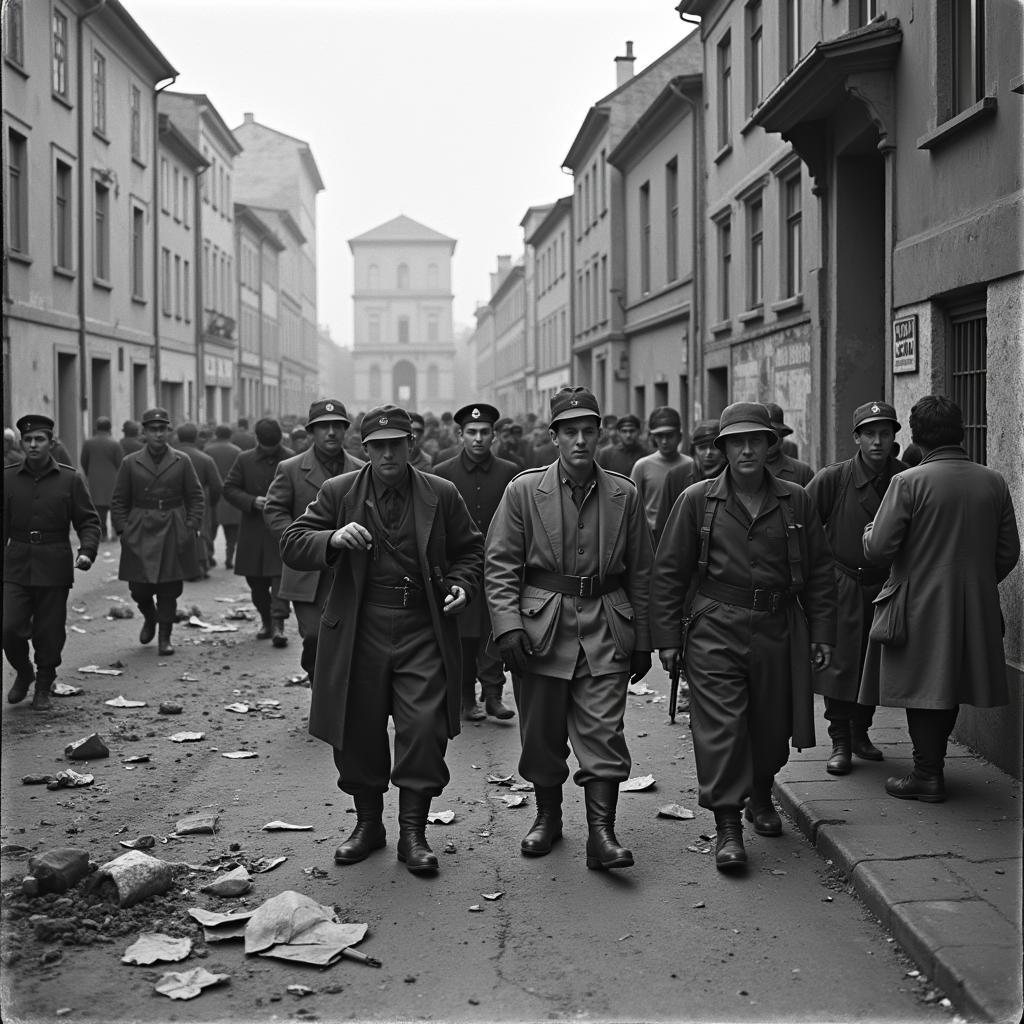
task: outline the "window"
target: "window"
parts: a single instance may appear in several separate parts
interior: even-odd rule
[[[732,75],[730,35],[727,33],[717,47],[718,75],[718,142],[719,149],[725,148],[731,143],[732,127],[731,109],[732,99]]]
[[[987,320],[984,297],[970,305],[950,311],[950,346],[948,360],[949,394],[962,410],[965,431],[963,445],[972,460],[983,465],[987,463],[987,417],[986,394],[987,372]]]
[[[172,204],[173,216],[176,221],[180,221],[181,217],[180,202],[181,175],[180,169],[175,165],[172,170]]]
[[[171,316],[171,295],[172,291],[171,268],[171,255],[169,250],[164,246],[161,253],[161,305],[163,316]]]
[[[12,252],[27,254],[29,245],[28,228],[28,189],[27,138],[11,128],[8,132],[8,188],[5,218],[8,227],[7,238],[8,246]]]
[[[410,341],[410,330],[408,317],[403,316],[398,318],[397,327],[398,325],[398,340],[399,344],[408,344]]]
[[[748,250],[747,254],[748,272],[748,309],[753,309],[763,304],[764,246],[763,195],[759,193],[747,202]]]
[[[650,185],[649,181],[641,185],[639,190],[640,264],[640,289],[642,294],[648,294],[651,289],[651,236]]]
[[[851,28],[855,28],[865,26],[877,15],[878,11],[877,0],[851,0]],[[952,0],[953,6],[959,6],[962,0]]]
[[[192,300],[191,295],[192,288],[191,279],[191,266],[190,261],[184,259],[182,280],[183,292],[183,318],[186,323],[191,323],[191,304]]]
[[[4,53],[7,59],[20,66],[24,64],[24,33],[23,0],[6,0],[3,6],[4,10],[3,26],[4,48]]]
[[[67,270],[73,269],[72,243],[73,239],[72,200],[72,166],[58,159],[55,166],[54,246],[55,244],[54,261],[56,268]]]
[[[674,158],[666,164],[665,192],[666,199],[666,277],[668,282],[675,281],[679,277],[678,254],[679,212],[678,175],[678,161]]]
[[[137,206],[132,206],[131,264],[131,290],[133,298],[143,300],[145,293],[145,279],[144,275],[145,265],[144,255],[145,249],[145,238],[144,233],[145,213],[143,209]]]
[[[141,90],[134,84],[131,88],[130,103],[130,133],[131,157],[137,161],[142,162],[142,97]]]
[[[217,162],[215,157],[210,157],[210,165],[206,172],[209,178],[209,189],[211,206],[214,210],[218,210],[218,179],[217,175],[218,169]]]
[[[607,305],[609,292],[608,291],[607,269],[608,259],[606,255],[602,255],[601,260],[601,281],[600,286],[601,292],[600,296],[602,321],[606,321],[608,317],[608,310]]]
[[[52,91],[67,100],[68,94],[68,18],[60,11],[54,8],[52,23],[53,38],[52,43]]]
[[[190,178],[187,173],[183,173],[181,180],[182,206],[182,222],[187,229],[191,226],[191,198]]]
[[[428,315],[427,326],[427,338],[428,342],[436,344],[439,340],[439,320],[438,315],[433,313]]]
[[[602,149],[600,156],[600,185],[601,207],[602,212],[607,210],[606,170],[606,151]]]
[[[404,263],[399,263],[397,270],[397,288],[400,290],[407,290],[409,287],[409,270],[408,265]]]
[[[160,164],[161,176],[161,186],[160,190],[161,200],[161,208],[165,213],[169,212],[170,204],[170,170],[168,162],[165,158],[161,158]]]
[[[719,307],[720,320],[727,320],[731,317],[730,282],[732,253],[731,242],[731,216],[727,215],[719,221],[717,230],[718,238],[719,261],[718,272]]]
[[[180,320],[182,315],[182,273],[181,259],[180,255],[174,254],[174,314],[175,318]]]
[[[105,57],[94,49],[92,63],[93,130],[105,136],[107,126],[106,109],[106,64]]]
[[[380,322],[380,318],[378,314],[370,314],[368,321],[368,340],[370,344],[379,344],[381,339]]]
[[[950,117],[972,106],[985,96],[984,75],[984,0],[948,0],[950,11],[950,43],[949,64],[951,75],[950,91],[952,104],[949,113]]]
[[[802,194],[800,173],[782,181],[784,226],[783,239],[783,284],[785,297],[798,296],[802,291]]]
[[[755,0],[747,5],[746,11],[747,33],[747,72],[748,110],[753,111],[760,103],[763,93],[763,12],[760,0]]]
[[[109,190],[107,186],[100,182],[96,182],[94,188],[94,265],[93,270],[94,278],[104,281],[110,281],[110,225]]]
[[[800,59],[801,47],[800,18],[800,0],[783,0],[782,21],[782,43],[781,50],[783,57],[783,75],[792,69]]]

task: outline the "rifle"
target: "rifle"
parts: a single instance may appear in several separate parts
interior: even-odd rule
[[[681,674],[681,669],[691,617],[685,616],[681,623],[681,640],[678,658],[670,675],[670,685],[669,706],[670,722],[674,725],[676,720],[678,693]]]

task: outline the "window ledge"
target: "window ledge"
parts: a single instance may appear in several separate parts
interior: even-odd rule
[[[743,324],[763,320],[764,316],[764,309],[763,305],[759,305],[738,315],[737,319]]]
[[[76,276],[75,271],[70,268],[55,265],[53,269],[54,274],[73,280]]]
[[[802,308],[804,300],[802,294],[798,294],[786,298],[770,305],[770,309],[776,313],[783,313],[788,311]]]
[[[917,139],[917,149],[928,150],[941,146],[950,138],[976,123],[995,114],[997,106],[997,100],[995,96],[989,94],[976,103]]]
[[[14,250],[8,250],[7,255],[9,259],[27,266],[32,264],[33,261],[31,256],[27,253]]]
[[[142,157],[133,154],[131,158],[132,162],[136,165],[141,168],[145,168],[147,166],[145,162]]]
[[[109,281],[103,278],[93,277],[93,286],[109,292],[113,291],[113,284]]]
[[[22,64],[13,58],[5,54],[5,64],[26,80],[30,77],[29,73]]]
[[[105,130],[94,127],[92,131],[93,136],[106,145],[110,145],[110,140]]]
[[[73,110],[73,104],[69,98],[59,92],[53,91],[51,94],[53,99],[65,107],[69,110]]]
[[[723,334],[732,331],[732,326],[731,319],[726,319],[710,325],[710,332],[715,335]]]
[[[132,294],[131,299],[132,302],[141,305],[146,305],[147,301],[145,297],[141,295],[137,294]]]
[[[720,162],[732,153],[732,144],[731,143],[727,143],[718,150],[713,159],[716,164]]]

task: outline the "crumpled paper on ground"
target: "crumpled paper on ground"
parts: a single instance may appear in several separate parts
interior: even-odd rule
[[[203,988],[229,981],[229,976],[225,974],[213,974],[200,967],[184,972],[171,972],[164,974],[158,983],[154,986],[156,991],[173,999],[191,999],[200,994]]]
[[[192,940],[188,938],[179,938],[160,933],[142,933],[136,941],[126,949],[122,957],[122,963],[148,965],[158,962],[177,961],[185,959],[190,953],[192,948]]]
[[[321,905],[303,894],[289,890],[269,899],[254,912],[245,929],[245,953],[324,966],[332,964],[341,958],[343,949],[356,944],[365,937],[368,927],[366,923],[340,923],[332,908]]]

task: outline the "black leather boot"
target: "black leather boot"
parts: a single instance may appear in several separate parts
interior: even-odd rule
[[[14,683],[9,691],[7,698],[8,702],[14,704],[19,703],[24,700],[27,695],[28,691],[35,679],[35,674],[30,664],[17,670],[16,678]]]
[[[629,867],[635,865],[631,851],[621,846],[614,832],[615,819],[619,785],[617,781],[597,780],[585,783],[584,787],[586,811],[589,831],[586,847],[586,866],[590,869],[604,870]]]
[[[781,819],[774,806],[771,793],[772,784],[770,780],[767,784],[755,782],[751,796],[747,800],[745,812],[746,820],[752,823],[755,831],[760,835],[768,837],[776,837],[782,835],[782,826]]]
[[[844,775],[849,773],[851,769],[851,726],[849,720],[836,720],[829,723],[828,732],[833,742],[833,751],[825,765],[827,773],[835,775]]]
[[[356,812],[356,824],[351,834],[335,851],[334,859],[337,864],[353,864],[362,861],[372,852],[386,846],[386,832],[382,821],[383,805],[383,793],[365,792],[353,796]]]
[[[139,642],[144,645],[150,643],[156,634],[157,622],[156,610],[151,600],[148,604],[138,604],[144,620],[139,635]]]
[[[747,865],[747,856],[743,843],[743,827],[738,807],[727,809],[716,809],[714,813],[716,822],[716,842],[715,861],[717,869],[724,872],[737,872],[745,870]]]
[[[535,820],[530,830],[521,842],[521,851],[525,856],[543,856],[551,851],[553,843],[562,838],[562,786],[546,787],[536,786],[535,791],[537,814]]]
[[[410,872],[416,874],[435,873],[438,869],[438,861],[428,844],[425,835],[425,831],[431,798],[427,795],[402,788],[399,792],[399,838],[397,846],[397,859],[405,864]]]
[[[256,635],[256,639],[269,639],[273,633],[273,625],[269,614],[260,613],[261,622],[261,626]]]
[[[859,758],[872,761],[884,761],[884,755],[872,742],[869,737],[865,726],[854,723],[851,726],[851,749],[853,754]]]
[[[37,671],[31,710],[36,711],[48,711],[52,709],[52,703],[50,697],[56,674],[55,669],[45,669],[41,668]]]
[[[285,620],[282,618],[274,618],[272,621],[272,645],[277,648],[282,648],[288,645],[288,639],[284,632],[285,626]]]
[[[174,648],[171,642],[171,636],[173,627],[173,623],[158,623],[158,654],[162,656],[174,655]]]
[[[484,693],[484,708],[487,715],[500,720],[508,720],[514,717],[514,711],[503,704],[502,698],[500,693]]]

